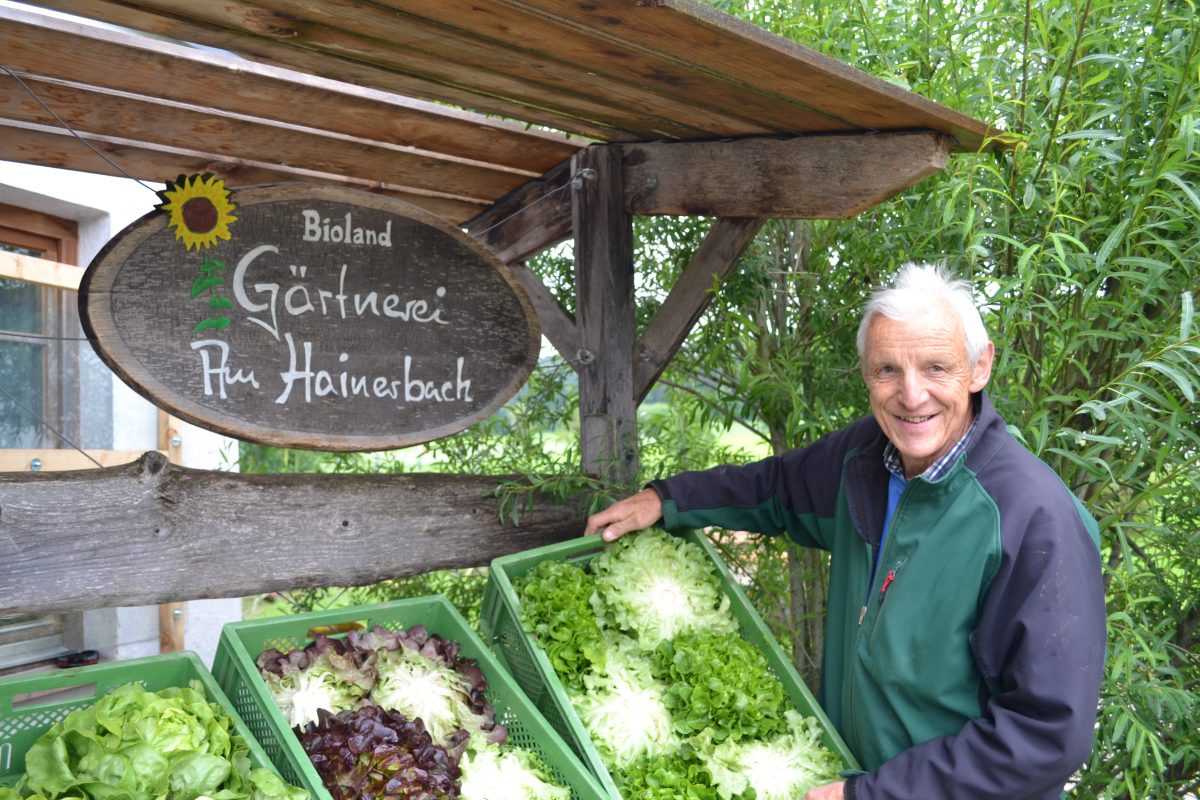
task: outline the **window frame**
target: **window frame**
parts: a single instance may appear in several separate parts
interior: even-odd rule
[[[43,395],[43,417],[74,443],[81,440],[79,341],[72,333],[79,330],[77,303],[78,276],[83,272],[77,266],[79,242],[78,223],[39,211],[0,203],[0,242],[40,253],[38,257],[18,256],[16,270],[0,270],[2,278],[34,284],[40,291],[40,301],[45,312],[41,334],[60,338],[45,340],[29,337],[23,340],[44,346]],[[24,669],[64,653],[84,648],[83,611],[52,614],[35,614],[16,618],[10,640],[0,645],[0,674]],[[15,454],[29,451],[0,448],[0,458],[11,465]],[[3,341],[22,341],[20,333],[4,333]],[[55,440],[53,449],[67,448],[66,444],[51,434]],[[17,455],[27,465],[31,460]],[[0,624],[0,636],[7,626]]]

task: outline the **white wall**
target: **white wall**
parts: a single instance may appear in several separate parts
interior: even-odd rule
[[[132,180],[0,161],[0,203],[22,207],[78,222],[80,264],[85,265],[120,230],[155,209],[159,184],[149,188]],[[126,659],[156,654],[159,650],[158,606],[91,610],[84,614],[84,647],[99,650],[105,658]],[[113,450],[149,450],[157,448],[157,409],[113,375]],[[185,648],[193,650],[210,666],[222,624],[241,618],[241,599],[188,601],[185,608]],[[185,423],[181,430],[183,465],[201,469],[236,470],[237,443],[225,437]]]

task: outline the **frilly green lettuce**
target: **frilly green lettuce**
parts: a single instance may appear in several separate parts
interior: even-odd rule
[[[685,749],[677,753],[647,757],[634,763],[624,770],[617,770],[614,775],[623,800],[719,800],[717,790],[711,785],[707,771],[692,751]]]
[[[689,633],[661,643],[653,655],[655,676],[668,687],[663,701],[671,711],[675,730],[684,737],[706,731],[715,742],[770,736],[782,729],[786,698],[782,682],[774,675],[762,653],[750,643],[734,634]]]
[[[522,624],[543,649],[555,671],[569,688],[582,688],[583,675],[591,670],[603,668],[604,649],[601,630],[593,607],[596,602],[594,578],[579,567],[563,562],[548,560],[540,563],[518,581],[516,587],[519,596]]]
[[[722,800],[748,795],[750,789],[757,800],[791,800],[802,797],[812,788],[838,780],[842,766],[839,759],[821,743],[822,729],[816,718],[806,718],[793,709],[785,712],[786,731],[769,740],[727,741],[710,749],[701,747],[698,752]]]
[[[461,796],[464,800],[569,800],[571,794],[569,789],[556,784],[549,768],[537,754],[531,751],[519,748],[489,749],[465,754],[459,764],[462,773]]]
[[[660,529],[651,528],[619,539],[591,562],[597,592],[607,616],[615,627],[635,637],[643,649],[652,650],[660,643],[686,632],[734,633],[738,626],[732,615],[728,598],[720,591],[719,581],[699,548]]]
[[[621,769],[642,758],[668,753],[678,748],[681,742],[672,729],[671,716],[664,702],[666,687],[651,674],[649,662],[630,638],[618,635],[609,635],[606,639],[607,648],[606,667],[602,672],[586,675],[585,690],[570,694],[570,700],[606,762]]]

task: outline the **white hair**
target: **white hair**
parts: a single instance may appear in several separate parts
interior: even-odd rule
[[[940,302],[948,303],[961,319],[970,366],[974,367],[989,341],[985,327],[972,295],[970,284],[964,280],[951,278],[943,264],[927,264],[907,263],[902,265],[892,285],[875,291],[865,305],[857,336],[857,346],[860,362],[864,359],[868,327],[872,318],[880,314],[897,321],[904,321]]]

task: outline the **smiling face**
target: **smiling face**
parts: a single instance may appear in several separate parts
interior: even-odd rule
[[[990,341],[974,366],[970,365],[961,320],[947,303],[935,303],[902,323],[877,313],[869,322],[862,366],[873,414],[888,438],[900,453],[906,477],[919,475],[946,453],[967,432],[972,420],[970,394],[983,389],[989,379],[994,350]]]

